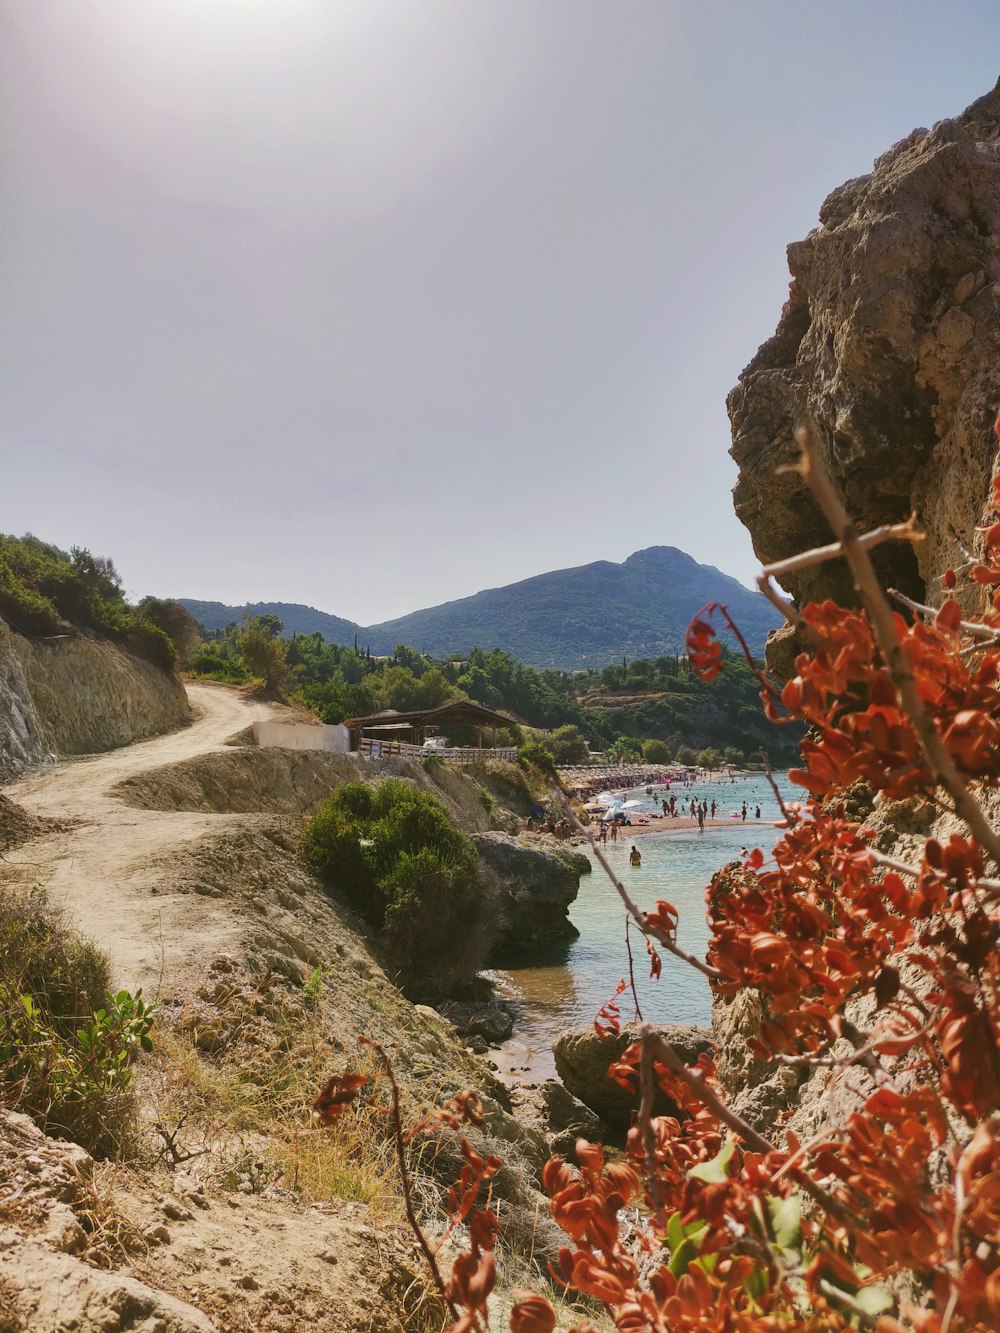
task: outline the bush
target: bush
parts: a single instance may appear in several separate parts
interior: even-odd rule
[[[7,893],[0,900],[0,1080],[5,1104],[31,1115],[46,1132],[69,1138],[99,1157],[119,1154],[129,1140],[134,1114],[130,1060],[137,1045],[150,1050],[151,1007],[125,990],[110,996],[108,960],[92,945],[64,926],[40,893]]]
[[[518,762],[525,767],[533,767],[545,774],[554,776],[556,770],[555,761],[551,751],[545,746],[537,742],[529,742],[519,747]]]
[[[339,889],[379,932],[383,953],[403,988],[410,994],[439,994],[481,966],[490,944],[488,903],[475,878],[477,854],[473,843],[451,823],[444,806],[435,798],[403,780],[389,779],[374,787],[361,782],[344,784],[321,806],[305,830],[301,851],[311,867],[330,885]]]
[[[642,757],[646,762],[656,764],[666,764],[670,762],[671,758],[670,750],[666,743],[660,740],[653,739],[642,742]]]

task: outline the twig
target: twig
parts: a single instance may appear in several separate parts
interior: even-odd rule
[[[417,1219],[413,1205],[411,1184],[405,1158],[404,1138],[401,1119],[399,1090],[389,1058],[380,1044],[372,1038],[361,1036],[358,1041],[374,1050],[381,1059],[384,1071],[389,1081],[391,1090],[390,1117],[393,1125],[396,1153],[403,1192],[405,1209],[410,1226],[427,1261],[434,1281],[454,1320],[458,1322],[459,1312],[449,1296],[446,1284],[442,1276],[433,1251]]]
[[[656,1141],[652,1123],[655,1088],[652,1044],[649,1037],[651,1029],[645,1027],[641,1040],[640,1063],[640,1085],[641,1095],[638,1115],[646,1166],[647,1185],[654,1214],[657,1221],[661,1220],[662,1204],[656,1167]]]
[[[799,817],[788,810],[775,780],[766,750],[762,748],[759,752],[764,766],[766,778],[771,788],[784,820],[792,827],[799,822]]]
[[[188,1152],[177,1147],[177,1137],[188,1117],[186,1112],[180,1119],[172,1131],[168,1131],[159,1119],[153,1123],[153,1128],[164,1142],[164,1147],[160,1152],[160,1158],[169,1154],[171,1167],[175,1167],[186,1162],[209,1153],[208,1147]]]
[[[907,661],[894,623],[893,614],[883,593],[871,560],[820,457],[811,433],[801,427],[795,434],[803,454],[799,468],[840,543],[853,573],[856,587],[868,613],[876,639],[887,666],[901,705],[911,721],[934,779],[949,792],[958,814],[995,863],[1000,866],[1000,837],[991,827],[979,803],[969,790],[954,765],[932,719],[926,709]],[[909,524],[895,526],[907,529],[910,540],[916,536]]]
[[[818,1283],[818,1290],[832,1302],[848,1310],[858,1318],[865,1326],[873,1326],[877,1319],[870,1313],[846,1291],[821,1278]]]
[[[780,594],[769,577],[765,573],[756,577],[757,586],[762,595],[775,607],[788,623],[798,630],[806,629],[805,623],[793,602]]]
[[[625,938],[628,958],[630,983],[635,1010],[636,1022],[644,1022],[637,994],[634,976],[633,957],[630,942],[630,934],[631,918],[626,912],[625,923]]]
[[[781,561],[762,567],[760,578],[779,578],[784,574],[796,572],[841,556],[849,557],[847,541],[853,541],[862,549],[867,550],[888,540],[922,540],[924,535],[915,529],[915,514],[905,522],[881,526],[859,536],[843,537],[838,541],[822,547],[816,547]],[[794,467],[780,470],[798,470]]]
[[[776,1153],[778,1149],[724,1103],[709,1086],[700,1071],[688,1067],[665,1039],[652,1029],[646,1028],[642,1034],[650,1033],[650,1042],[654,1056],[662,1061],[698,1098],[714,1115],[738,1134],[749,1147],[762,1154]],[[866,1222],[811,1178],[803,1169],[796,1167],[790,1173],[805,1191],[828,1213],[844,1225],[862,1231],[866,1231]]]
[[[959,624],[959,628],[979,638],[996,642],[1000,642],[1000,629],[984,625],[980,623],[961,620]],[[887,594],[916,613],[934,618],[937,614],[936,609],[927,605],[915,601],[893,588],[887,588]]]

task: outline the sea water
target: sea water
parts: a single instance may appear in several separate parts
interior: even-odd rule
[[[718,802],[716,818],[726,821],[721,825],[670,832],[671,818],[650,822],[666,831],[633,839],[641,855],[641,868],[630,867],[631,828],[625,827],[617,844],[607,843],[607,858],[641,910],[651,910],[658,899],[667,899],[679,912],[677,944],[703,960],[708,940],[705,891],[717,869],[739,859],[742,848],[760,847],[766,856],[781,834],[773,825],[781,816],[772,790],[763,776],[751,775],[742,779],[672,785],[668,793],[657,785],[651,798],[641,788],[626,794],[641,805],[625,813],[638,815],[659,810],[663,794],[676,796],[679,813],[688,814],[690,800]],[[520,1011],[513,1038],[497,1053],[500,1072],[530,1082],[555,1076],[551,1044],[562,1029],[591,1026],[599,1009],[613,997],[620,980],[629,978],[625,907],[603,869],[595,863],[591,874],[581,878],[579,894],[568,913],[580,936],[532,956],[529,963],[493,973],[500,993],[513,1000]],[[653,981],[645,941],[633,925],[629,931],[636,993],[643,1019],[657,1023],[709,1024],[711,995],[705,976],[661,949],[662,975]],[[635,1018],[635,1004],[630,987],[616,999],[623,1023]],[[789,785],[783,772],[775,776],[784,799],[800,799],[802,790]],[[746,823],[740,816],[744,801],[749,809]],[[762,820],[753,818],[759,805]]]

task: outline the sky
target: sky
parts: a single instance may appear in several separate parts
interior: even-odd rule
[[[542,572],[670,544],[749,583],[756,568],[749,538],[732,513],[726,394],[776,323],[788,288],[785,246],[813,228],[823,197],[915,127],[954,115],[993,86],[1000,71],[1000,12],[986,0],[328,0],[0,0],[0,530],[88,548],[115,561],[131,596],[303,602],[366,625]]]

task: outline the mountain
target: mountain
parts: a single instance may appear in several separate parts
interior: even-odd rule
[[[253,616],[273,615],[283,622],[285,638],[295,634],[309,634],[317,631],[329,642],[352,646],[357,634],[359,643],[364,643],[367,631],[355,623],[302,604],[280,602],[247,604],[243,606],[232,606],[220,602],[178,598],[178,602],[185,607],[207,631],[224,630],[228,624],[241,621],[245,611]]]
[[[601,667],[621,657],[654,657],[682,650],[687,622],[709,600],[726,604],[754,652],[761,655],[766,634],[780,619],[767,600],[730,577],[673,547],[652,547],[633,554],[620,564],[604,561],[544,574],[364,628],[307,607],[284,603],[258,604],[247,608],[254,614],[274,613],[284,622],[286,633],[319,631],[332,642],[352,645],[356,632],[359,643],[379,654],[389,654],[399,642],[437,658],[476,647],[505,649],[532,666],[566,668]],[[178,598],[207,628],[218,628],[241,616],[244,609]]]

